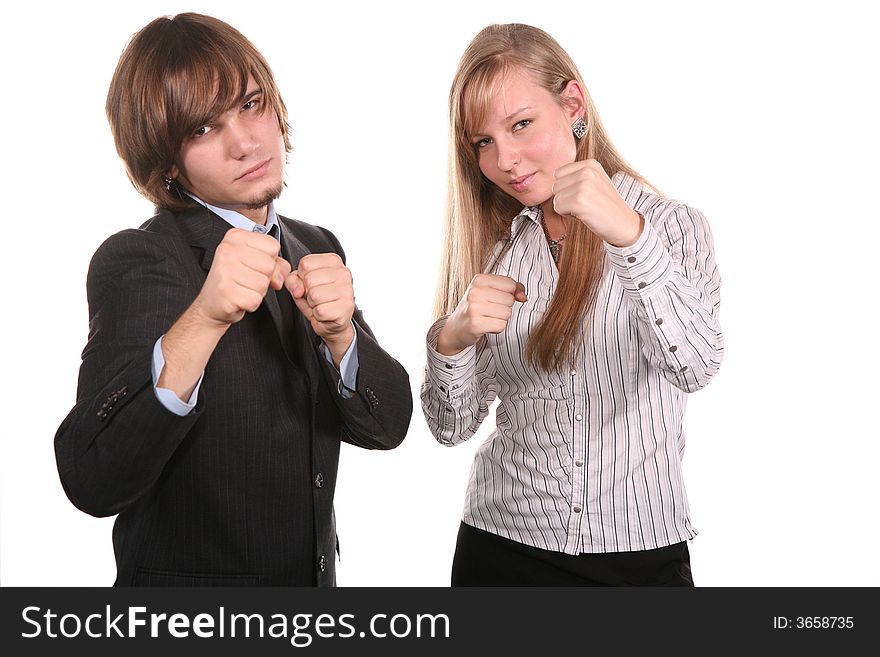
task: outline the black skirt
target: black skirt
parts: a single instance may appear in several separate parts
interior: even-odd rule
[[[550,551],[525,545],[470,526],[462,522],[459,530],[452,570],[452,586],[694,586],[686,541],[656,549],[628,552],[568,554]]]

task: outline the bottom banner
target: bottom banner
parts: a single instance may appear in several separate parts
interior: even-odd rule
[[[2,647],[7,655],[35,649],[40,654],[77,654],[87,650],[89,655],[192,654],[192,650],[210,650],[212,655],[253,651],[261,655],[292,654],[333,655],[347,654],[420,655],[474,654],[478,650],[504,651],[513,655],[558,648],[580,650],[610,649],[631,652],[662,647],[683,654],[705,654],[706,650],[749,648],[831,650],[846,655],[879,639],[876,588],[733,588],[661,589],[477,588],[471,589],[379,588],[298,589],[286,588],[174,589],[2,588]]]

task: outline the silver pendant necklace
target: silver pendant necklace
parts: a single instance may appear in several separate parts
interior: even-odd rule
[[[565,234],[555,240],[551,238],[544,219],[543,208],[541,211],[541,223],[551,256],[553,259],[555,264],[559,264],[561,257],[561,244],[568,234]]]
[[[550,239],[548,234],[547,240],[550,253],[553,259],[555,264],[559,264],[561,256],[561,242],[565,239],[566,235],[564,235],[557,240]]]

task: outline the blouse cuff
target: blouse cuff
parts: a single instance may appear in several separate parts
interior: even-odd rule
[[[646,219],[641,236],[632,246],[618,247],[605,243],[605,249],[614,270],[626,292],[631,297],[637,299],[646,299],[651,297],[666,285],[673,273],[672,260],[658,233]]]
[[[463,390],[462,384],[472,379],[476,370],[476,347],[472,345],[451,356],[442,355],[436,349],[439,334],[445,325],[448,316],[444,316],[432,325],[427,334],[427,380],[447,399],[455,396]]]

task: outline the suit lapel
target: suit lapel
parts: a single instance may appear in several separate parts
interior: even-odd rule
[[[176,223],[192,248],[196,251],[200,266],[207,273],[212,265],[216,249],[230,227],[227,223],[204,207],[198,206],[179,215],[176,219]]]

